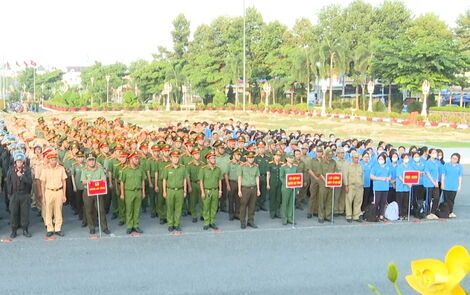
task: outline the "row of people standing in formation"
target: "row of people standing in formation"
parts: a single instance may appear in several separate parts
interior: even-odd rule
[[[31,168],[33,205],[40,210],[46,226],[46,235],[62,234],[62,203],[70,204],[75,213],[92,235],[96,231],[98,206],[104,233],[110,233],[105,214],[112,213],[111,219],[118,219],[121,226],[126,225],[126,233],[142,233],[140,226],[140,213],[149,211],[152,218],[158,217],[162,225],[167,223],[169,231],[182,231],[181,216],[189,214],[195,224],[201,218],[205,230],[210,228],[217,229],[216,217],[218,211],[227,212],[230,220],[239,219],[241,228],[257,227],[254,220],[255,212],[268,210],[271,218],[280,218],[283,224],[293,223],[293,205],[302,210],[307,202],[307,219],[317,215],[319,223],[331,220],[332,213],[345,216],[348,222],[360,221],[366,206],[373,203],[378,218],[383,220],[385,204],[394,200],[398,201],[401,219],[407,215],[409,191],[415,200],[427,200],[428,219],[434,220],[441,190],[454,218],[453,207],[456,194],[461,188],[463,171],[458,154],[452,154],[450,163],[445,163],[442,150],[411,147],[407,151],[403,146],[396,149],[382,142],[374,149],[372,140],[344,140],[333,138],[326,139],[320,134],[291,133],[288,137],[283,130],[263,132],[233,123],[215,124],[207,131],[207,124],[195,123],[191,126],[182,126],[187,122],[148,132],[132,124],[126,124],[119,119],[110,122],[101,117],[91,123],[75,118],[69,126],[63,121],[53,121],[51,128],[40,117],[34,135],[25,130],[21,118],[14,122],[14,129],[19,131],[15,136],[4,131],[0,135],[2,140],[2,170],[7,176],[9,170],[18,169],[24,156],[24,169]],[[95,198],[87,195],[86,186],[90,180],[107,180],[109,194],[101,197],[99,207]],[[296,191],[286,188],[284,175],[296,172],[304,173],[303,187]],[[341,172],[343,176],[342,187],[333,191],[325,186],[325,175],[334,172]],[[403,184],[403,171],[420,170],[420,183],[412,186]],[[11,198],[10,188],[4,187],[7,204]],[[12,236],[16,236],[17,223],[12,223]],[[11,219],[20,219],[13,212]],[[20,225],[24,230],[29,222]],[[15,154],[21,155],[16,162]]]

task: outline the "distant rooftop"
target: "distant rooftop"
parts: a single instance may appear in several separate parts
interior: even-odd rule
[[[88,67],[80,66],[68,66],[70,67],[66,67],[66,72],[80,72],[87,68]]]

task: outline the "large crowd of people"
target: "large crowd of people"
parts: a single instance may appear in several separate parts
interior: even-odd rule
[[[462,186],[463,169],[458,152],[446,158],[442,150],[424,147],[396,147],[383,141],[375,142],[370,139],[341,139],[332,134],[289,132],[282,130],[259,130],[253,125],[232,120],[225,122],[177,122],[152,131],[118,118],[110,121],[101,116],[91,123],[77,117],[68,122],[54,118],[46,119],[39,117],[35,126],[29,126],[23,118],[15,118],[7,122],[0,120],[0,164],[1,190],[10,216],[11,238],[16,238],[18,229],[22,229],[24,237],[32,237],[29,229],[31,206],[43,219],[47,238],[53,235],[63,236],[63,205],[69,205],[91,234],[95,234],[99,220],[103,233],[110,234],[107,218],[117,219],[127,234],[144,232],[140,226],[141,214],[148,214],[157,221],[154,226],[166,226],[170,232],[183,230],[182,216],[190,216],[190,223],[202,222],[202,229],[218,229],[217,218],[227,218],[231,221],[239,220],[242,230],[247,227],[257,228],[254,215],[259,211],[268,211],[272,219],[279,218],[283,225],[294,223],[294,212],[303,213],[300,218],[317,218],[319,223],[331,221],[333,216],[344,216],[347,222],[386,221],[386,205],[395,204],[397,220],[409,219],[409,211],[419,219],[455,218],[454,201]],[[87,186],[92,182],[105,179],[108,193],[97,197],[88,195]],[[303,183],[300,189],[286,188],[286,174],[303,173]],[[325,185],[326,173],[342,173],[341,187],[334,189]],[[419,171],[419,182],[413,185],[404,183],[403,174],[407,171]]]

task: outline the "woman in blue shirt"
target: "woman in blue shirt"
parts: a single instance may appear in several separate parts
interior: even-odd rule
[[[437,158],[440,163],[439,168],[439,195],[443,194],[442,193],[441,184],[441,178],[443,170],[443,169],[445,162],[444,157],[444,153],[441,149],[437,149],[438,158],[437,156]]]
[[[445,164],[443,168],[442,179],[442,187],[445,202],[448,204],[450,214],[449,217],[452,218],[456,218],[456,216],[453,212],[454,204],[456,195],[461,189],[462,185],[463,171],[463,167],[460,163],[460,154],[454,153],[451,157],[451,162]]]
[[[366,207],[373,202],[373,193],[371,184],[370,173],[372,166],[370,162],[370,157],[367,151],[364,151],[360,163],[362,165],[363,171],[363,188],[364,186],[363,195],[363,202],[361,206],[361,211],[365,211]]]
[[[419,201],[423,201],[424,199],[425,193],[423,183],[424,168],[425,166],[420,154],[417,152],[413,153],[412,152],[412,156],[413,162],[412,160],[411,167],[412,167],[414,171],[418,171],[420,172],[419,183],[412,186],[412,194],[413,206],[417,206],[417,202]]]
[[[391,171],[391,178],[388,197],[387,202],[390,203],[396,201],[396,189],[397,169],[399,162],[399,157],[396,151],[397,150],[392,149],[389,153],[390,153],[390,162],[387,163],[389,164]]]
[[[436,214],[438,209],[440,196],[439,193],[439,169],[440,163],[437,159],[437,151],[434,149],[429,149],[429,158],[425,164],[423,182],[426,192],[426,207],[428,215],[427,214],[427,219],[438,219]],[[428,209],[431,208],[431,210]]]
[[[380,222],[384,220],[385,206],[386,205],[391,177],[391,171],[390,166],[386,164],[386,155],[387,154],[383,153],[377,157],[377,164],[371,169],[370,176],[371,180],[373,180],[374,196],[374,200],[376,208],[376,212],[378,213]]]
[[[404,177],[404,172],[413,170],[409,162],[410,157],[408,153],[403,153],[401,156],[401,164],[398,165],[396,173],[397,176],[396,181],[396,194],[397,202],[399,206],[399,215],[401,220],[406,219],[408,215],[409,205],[409,193],[411,189],[411,184],[404,184],[403,175]]]

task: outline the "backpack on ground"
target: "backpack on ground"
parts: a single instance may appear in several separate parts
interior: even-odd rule
[[[413,214],[416,218],[421,219],[425,218],[426,216],[426,211],[425,200],[417,200],[413,209],[414,214]]]
[[[370,204],[366,206],[364,214],[364,220],[368,222],[376,222],[378,221],[377,216],[376,208],[375,204]]]
[[[384,216],[387,220],[394,221],[398,220],[399,218],[399,210],[397,202],[394,201],[387,205]]]
[[[450,210],[448,204],[445,202],[440,204],[438,209],[436,213],[436,215],[440,218],[449,218]]]

